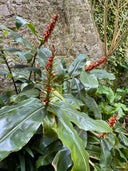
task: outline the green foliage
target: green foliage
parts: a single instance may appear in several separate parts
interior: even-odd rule
[[[3,32],[10,33],[15,41],[24,45],[23,49],[11,48],[7,49],[3,47],[1,50],[1,61],[7,65],[7,70],[0,71],[0,74],[11,75],[15,91],[5,92],[0,96],[0,161],[0,169],[3,169],[17,171],[38,171],[42,170],[53,171],[102,171],[123,169],[127,169],[128,148],[128,139],[126,129],[122,126],[123,118],[128,109],[126,105],[126,98],[128,91],[121,89],[114,90],[112,86],[115,79],[113,74],[101,69],[96,69],[89,72],[85,72],[85,66],[87,55],[83,54],[80,55],[67,67],[65,62],[54,57],[54,62],[52,57],[54,51],[43,47],[43,40],[40,39],[33,24],[17,16],[16,21],[16,26],[18,29],[22,26],[27,26],[35,36],[39,42],[39,47],[33,47],[29,41],[20,36],[15,32],[4,26],[0,26]],[[16,55],[21,61],[21,63],[12,65],[14,66],[10,68],[8,61],[8,55]],[[109,118],[115,114],[117,112],[117,121],[113,127],[110,127],[108,123]]]
[[[112,44],[113,44],[113,51],[110,55],[108,60],[108,64],[107,66],[109,71],[115,73],[116,77],[116,82],[115,84],[118,88],[118,84],[119,84],[123,82],[124,84],[127,79],[127,77],[125,74],[128,70],[128,64],[127,66],[128,58],[128,52],[127,48],[128,42],[128,28],[127,30],[128,24],[128,18],[127,20],[128,12],[128,5],[127,0],[116,0],[118,1],[112,0],[108,1],[108,0],[103,1],[101,0],[89,0],[92,8],[92,11],[97,28],[100,35],[100,37],[103,43],[106,41],[107,41],[107,45],[108,51]],[[107,22],[106,32],[107,40],[105,40],[104,33],[105,35],[105,31],[104,26],[105,28],[104,22],[106,16],[106,24]],[[105,15],[104,13],[104,9],[107,8],[107,11]],[[116,43],[117,40],[117,45],[115,42],[115,46],[114,44],[114,40]],[[122,78],[126,77],[125,78],[125,79]]]

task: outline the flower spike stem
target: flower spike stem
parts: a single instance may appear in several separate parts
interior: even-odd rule
[[[48,41],[48,39],[50,36],[54,28],[59,16],[58,14],[57,14],[53,16],[50,23],[47,25],[49,26],[47,26],[42,38],[43,38],[43,42],[41,39],[41,42],[38,48],[39,50],[43,44]],[[31,66],[32,68],[35,64],[37,53],[37,51],[36,51],[33,57],[32,63]],[[31,80],[32,72],[33,71],[30,71],[29,80]]]
[[[46,64],[45,69],[46,67],[46,73],[47,81],[45,85],[46,93],[45,97],[42,99],[42,101],[45,105],[45,107],[46,109],[49,105],[51,94],[52,90],[53,78],[53,65],[55,54],[55,48],[53,44],[52,49],[52,54],[53,55],[49,56],[48,61]]]

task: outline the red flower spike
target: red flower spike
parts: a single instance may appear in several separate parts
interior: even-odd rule
[[[102,57],[98,60],[89,65],[85,67],[85,71],[87,71],[87,72],[92,70],[94,68],[98,66],[107,61],[107,57],[105,56]]]
[[[47,27],[45,33],[44,31],[43,38],[44,42],[48,41],[49,36],[50,38],[51,33],[53,30],[55,26],[56,22],[58,19],[59,15],[58,14],[54,16],[53,17],[51,21]]]

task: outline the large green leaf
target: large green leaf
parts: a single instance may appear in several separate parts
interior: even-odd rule
[[[115,97],[115,95],[113,91],[110,87],[102,86],[100,86],[97,91],[97,94],[102,94],[106,95],[106,97],[110,102],[111,103],[114,101]]]
[[[101,113],[101,111],[99,107],[94,99],[95,98],[93,98],[88,95],[86,95],[85,100],[84,100],[89,109],[89,110],[93,112],[96,119],[101,119],[102,118]]]
[[[89,171],[89,157],[87,151],[85,150],[81,140],[77,133],[68,119],[69,118],[65,115],[60,115],[60,113],[58,110],[57,113],[59,117],[58,124],[56,130],[59,137],[63,143],[64,145],[68,147],[71,153],[71,155],[73,162],[73,166],[72,171]]]
[[[36,37],[38,37],[36,30],[34,25],[21,17],[17,16],[16,19],[16,23],[15,23],[17,28],[19,29],[21,26],[27,25],[27,26]]]
[[[0,69],[0,75],[8,75],[9,73],[10,72],[6,69]]]
[[[64,148],[59,151],[58,152],[55,157],[52,163],[53,167],[54,167],[55,171],[67,171],[72,165],[71,155],[70,152],[67,147],[62,147]]]
[[[112,132],[112,130],[106,122],[102,120],[95,120],[91,118],[86,114],[82,112],[77,111],[74,107],[64,102],[58,102],[56,103],[50,105],[52,105],[51,107],[57,115],[59,117],[65,116],[69,119],[68,120],[76,124],[79,128],[85,130],[85,131],[89,131],[106,132]]]
[[[84,86],[84,87],[86,91],[95,90],[98,88],[98,82],[96,76],[93,74],[88,73],[84,71],[82,72],[81,72],[80,76],[80,80]]]
[[[21,65],[17,64],[13,66],[13,68],[22,69],[23,70],[32,71],[36,73],[40,76],[41,76],[41,69],[37,67],[30,67],[26,65]]]
[[[45,48],[41,48],[37,50],[37,59],[41,66],[44,67],[45,67],[46,64],[48,60],[48,57],[52,55],[52,53],[49,49]]]
[[[70,66],[68,70],[69,75],[76,76],[80,74],[80,73],[84,67],[86,62],[87,55],[85,54],[81,54],[76,58],[75,59],[71,65]]]
[[[119,136],[120,140],[124,143],[124,145],[128,147],[128,137],[127,137],[122,133],[120,133]]]
[[[41,103],[40,100],[34,98],[30,98],[30,99],[20,102],[19,104],[1,108],[0,111],[0,160],[4,159],[7,155],[8,156],[11,152],[20,150],[30,139],[34,134],[41,124],[45,114],[44,111],[44,107]]]
[[[0,25],[0,29],[3,30],[8,30],[13,38],[17,43],[21,43],[27,47],[28,49],[35,50],[35,49],[27,40],[23,38],[15,32],[12,30],[3,25]]]
[[[111,164],[112,160],[111,153],[112,146],[108,140],[106,139],[101,139],[101,153],[100,160],[101,158],[100,163],[100,165],[102,169],[102,171],[113,171],[111,168]]]
[[[48,139],[45,143],[46,143],[45,145],[43,141],[45,140],[42,141],[42,145],[40,145],[44,148],[39,148],[38,151],[39,149],[41,154],[40,156],[36,162],[36,167],[39,168],[41,166],[47,165],[51,163],[52,163],[53,160],[56,154],[62,147],[62,145],[60,141],[59,140],[55,140],[53,139],[54,141],[50,143]],[[37,149],[39,145],[40,144],[37,144]],[[48,145],[47,143],[48,141]],[[44,145],[46,146],[43,146]]]
[[[24,51],[22,52],[21,50],[14,48],[5,48],[4,50],[10,53],[17,55],[21,60],[25,60],[26,61],[27,59],[28,62],[31,61],[31,60],[33,56],[32,52],[30,51],[32,50]]]
[[[67,103],[69,103],[69,104],[74,106],[74,108],[79,109],[80,109],[80,107],[84,105],[84,103],[78,99],[76,98],[71,94],[64,94],[64,97]]]
[[[90,71],[90,73],[95,75],[98,79],[105,79],[114,80],[115,78],[114,74],[113,73],[109,73],[105,70],[101,69],[94,69]]]

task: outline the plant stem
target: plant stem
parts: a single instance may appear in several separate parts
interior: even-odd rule
[[[31,66],[32,68],[34,66],[37,54],[37,49],[34,55],[33,60]],[[32,72],[33,71],[30,71],[29,80],[31,80]],[[42,42],[41,42],[38,48],[39,48],[44,44]]]
[[[18,94],[17,85],[16,87],[15,81],[13,75],[13,74],[10,67],[6,58],[3,50],[1,50],[1,52],[3,56],[3,58],[8,69],[11,76],[11,77],[14,87],[16,94]]]

